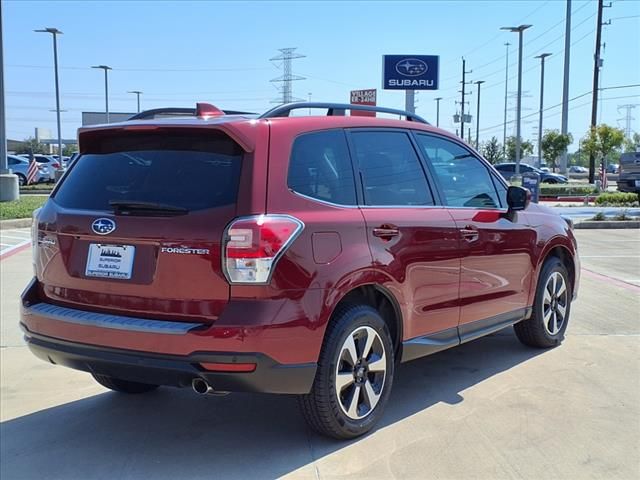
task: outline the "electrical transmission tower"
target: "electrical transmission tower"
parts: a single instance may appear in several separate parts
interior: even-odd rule
[[[292,88],[292,81],[303,80],[306,78],[292,74],[292,60],[306,57],[303,55],[295,52],[296,48],[283,48],[279,50],[280,54],[270,59],[270,61],[275,62],[277,67],[282,69],[283,73],[282,75],[271,80],[271,82],[277,84],[276,87],[281,94],[281,97],[271,102],[274,103],[284,104],[302,100],[293,97]]]
[[[619,114],[622,109],[625,109],[626,111],[624,118],[617,120],[620,121],[625,120],[625,137],[630,139],[632,134],[632,129],[631,127],[632,121],[636,119],[632,116],[631,111],[640,104],[627,104],[625,105],[620,105],[616,108]]]

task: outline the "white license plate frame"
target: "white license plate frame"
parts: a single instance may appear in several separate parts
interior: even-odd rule
[[[128,280],[132,278],[133,265],[135,254],[135,246],[129,245],[101,244],[90,243],[88,251],[85,272],[85,276],[96,278],[106,278],[122,280]]]

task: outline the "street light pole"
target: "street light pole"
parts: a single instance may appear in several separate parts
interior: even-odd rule
[[[6,118],[5,109],[4,75],[4,62],[3,41],[2,10],[0,5],[0,174],[2,175],[9,174],[7,156]],[[15,200],[15,198],[10,198],[7,200]],[[5,196],[0,193],[3,198]]]
[[[476,126],[476,138],[475,143],[476,149],[479,149],[479,135],[480,113],[480,100],[481,84],[486,82],[484,81],[475,81],[477,82],[473,82],[478,86],[477,95],[477,103]]]
[[[34,30],[34,32],[41,33],[51,33],[53,40],[54,62],[55,90],[56,98],[57,135],[58,133],[58,153],[61,166],[62,164],[62,143],[60,109],[59,81],[58,68],[57,45],[57,35],[64,33],[56,28],[48,27],[46,29]]]
[[[441,101],[443,97],[437,97],[436,99],[435,97],[436,105],[436,126],[439,127],[440,106],[440,101]]]
[[[506,42],[504,45],[506,46],[506,53],[505,76],[504,103],[504,109],[503,132],[503,157],[506,152],[506,142],[507,134],[506,136],[507,126],[507,109],[508,87],[508,82],[509,60],[509,49],[510,43]]]
[[[517,177],[520,173],[521,147],[521,126],[522,80],[522,67],[523,45],[523,32],[533,25],[521,25],[516,27],[503,27],[500,29],[518,33],[518,39],[519,45],[518,52],[518,81],[517,92],[516,115],[516,163],[515,174]]]
[[[538,168],[542,161],[542,140],[543,118],[544,80],[544,76],[545,58],[551,55],[551,53],[543,53],[535,57],[541,59],[541,69],[540,92],[539,121],[538,128]]]
[[[100,65],[98,66],[92,66],[91,68],[104,70],[105,84],[105,103],[106,123],[110,123],[109,111],[108,92],[108,71],[112,69],[111,67],[104,65]]]
[[[137,97],[137,112],[140,113],[140,95],[144,92],[140,91],[137,91],[137,90],[135,91],[130,91],[127,93],[135,94]]]

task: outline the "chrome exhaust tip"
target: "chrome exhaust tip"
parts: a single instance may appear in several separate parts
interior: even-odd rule
[[[210,394],[214,392],[213,388],[204,380],[198,377],[192,380],[192,388],[197,394],[204,395]]]

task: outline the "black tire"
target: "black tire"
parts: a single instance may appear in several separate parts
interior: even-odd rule
[[[26,183],[26,177],[23,175],[19,173],[15,173],[18,178],[18,182],[20,187],[25,185]]]
[[[541,183],[553,184],[557,184],[558,182],[554,179],[546,179]]]
[[[538,280],[532,314],[530,318],[514,325],[515,334],[522,343],[529,346],[539,348],[550,348],[558,345],[563,341],[565,332],[569,322],[572,296],[572,288],[567,270],[559,259],[555,257],[551,257],[544,263]],[[545,299],[545,293],[550,293],[548,287],[553,275],[557,278],[557,274],[562,277],[566,290],[563,295],[558,296],[555,303],[548,303]],[[565,311],[561,326],[556,325],[563,306]],[[545,312],[548,312],[552,310],[550,318],[545,321]],[[552,324],[557,328],[551,328]]]
[[[107,388],[117,392],[131,394],[139,394],[152,391],[158,388],[158,385],[149,384],[129,381],[99,374],[92,374],[93,377],[98,383]]]
[[[318,368],[312,389],[309,394],[299,396],[299,404],[304,417],[311,428],[321,434],[338,439],[354,438],[364,434],[373,428],[382,415],[392,387],[395,367],[393,346],[388,328],[378,311],[368,305],[346,305],[337,309],[328,327],[318,361]],[[359,370],[357,366],[349,373],[349,363],[344,361],[344,346],[350,334],[353,338],[367,326],[375,332],[371,336],[378,352],[371,346],[369,356],[364,359],[366,371]],[[371,400],[367,391],[366,382],[377,396],[377,401],[362,418],[356,419],[349,417],[343,409],[349,389],[353,388],[351,398],[358,392],[362,392],[356,400],[356,416],[360,413],[360,398],[370,406]],[[336,380],[338,371],[343,365],[347,369],[346,375],[352,374],[354,379],[349,386],[343,386],[339,397],[337,391]],[[368,361],[385,367],[384,373],[375,373],[368,370]],[[366,337],[359,337],[354,343],[358,357],[366,342]],[[384,362],[380,363],[382,356],[380,352],[384,354]],[[383,375],[381,382],[379,375]]]

